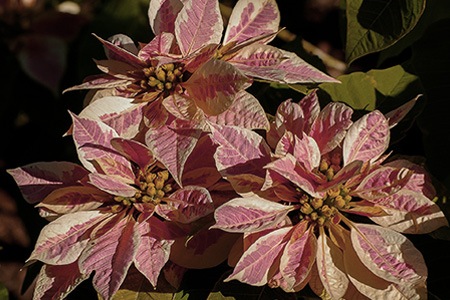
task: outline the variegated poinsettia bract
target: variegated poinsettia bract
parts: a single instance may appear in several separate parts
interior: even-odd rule
[[[421,254],[402,233],[427,233],[448,224],[443,214],[432,200],[435,192],[425,171],[421,166],[404,159],[388,160],[388,155],[384,155],[389,143],[390,130],[406,113],[414,101],[388,114],[389,118],[377,111],[366,114],[354,123],[351,119],[353,110],[342,103],[331,103],[320,110],[316,94],[312,93],[297,104],[289,100],[280,105],[267,137],[268,143],[254,132],[236,127],[216,126],[211,135],[218,145],[215,156],[218,169],[242,197],[229,200],[215,211],[216,224],[212,226],[229,232],[244,233],[242,242],[236,245],[229,258],[229,263],[236,266],[226,281],[235,279],[251,285],[279,287],[288,292],[300,291],[308,284],[317,295],[327,295],[332,299],[368,298],[419,299],[426,294],[427,269]],[[354,214],[368,219],[364,223],[352,221]]]
[[[136,141],[121,138],[115,130],[101,122],[73,115],[73,136],[82,166],[67,162],[41,162],[9,170],[29,203],[37,203],[41,215],[52,221],[42,229],[27,265],[40,260],[44,265],[38,276],[33,299],[62,299],[81,282],[93,275],[93,286],[102,297],[109,299],[118,291],[132,265],[156,288],[159,276],[168,261],[183,265],[189,263],[186,267],[212,267],[225,259],[234,240],[219,230],[207,230],[213,222],[212,213],[216,205],[228,200],[223,196],[226,187],[220,185],[221,175],[215,170],[212,155],[214,149],[207,135],[197,143],[198,151],[206,155],[202,162],[188,160],[183,174],[174,175],[159,161],[155,159],[150,148]],[[218,184],[221,192],[215,191]]]
[[[143,110],[150,127],[157,127],[167,121],[168,113],[177,118],[194,122],[198,126],[209,130],[206,121],[215,123],[214,118],[230,109],[227,119],[230,123],[242,119],[238,113],[242,108],[242,102],[235,103],[244,97],[246,105],[258,106],[258,101],[244,90],[251,84],[253,78],[285,84],[299,83],[338,82],[304,61],[294,53],[283,50],[266,44],[274,38],[279,29],[280,16],[275,0],[253,1],[241,0],[236,3],[223,36],[224,27],[218,0],[151,0],[148,13],[151,28],[155,36],[148,44],[139,44],[138,48],[128,36],[116,35],[107,40],[97,37],[105,47],[107,59],[96,61],[98,68],[105,73],[86,78],[84,83],[66,90],[87,89],[98,90],[94,99],[103,102],[103,107],[111,106],[107,96],[118,96],[133,99],[133,108]]]

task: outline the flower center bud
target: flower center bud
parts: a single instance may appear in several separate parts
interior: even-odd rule
[[[328,190],[327,194],[322,198],[316,198],[312,197],[307,194],[302,192],[298,188],[298,191],[302,193],[299,200],[300,208],[291,215],[291,221],[295,224],[302,220],[306,220],[317,225],[322,226],[332,219],[339,210],[345,209],[349,208],[349,202],[353,199],[349,194],[349,189],[342,186]]]
[[[169,92],[174,90],[175,86],[182,81],[183,77],[183,66],[180,64],[169,63],[156,67],[151,67],[143,69],[144,78],[140,80],[139,84],[142,89],[146,91],[152,91]]]
[[[325,154],[322,158],[322,159],[317,171],[322,174],[326,177],[328,181],[331,181],[334,177],[337,172],[341,169],[342,163],[342,156],[340,152],[333,151],[333,152]]]
[[[138,190],[133,197],[125,197],[117,196],[113,199],[119,203],[123,206],[130,206],[135,203],[151,203],[155,205],[159,204],[166,194],[173,190],[172,179],[169,174],[168,170],[163,170],[154,172],[149,170],[146,172],[140,172],[137,179],[137,186]]]

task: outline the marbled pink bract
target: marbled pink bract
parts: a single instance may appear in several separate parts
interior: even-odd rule
[[[91,118],[100,118],[123,136],[134,138],[144,125],[155,129],[162,125],[170,125],[174,117],[193,121],[191,125],[209,132],[211,123],[222,121],[221,114],[227,115],[227,119],[242,119],[234,104],[244,97],[251,99],[244,90],[252,84],[252,77],[286,84],[297,83],[338,82],[308,64],[295,54],[267,45],[275,36],[278,30],[280,17],[277,5],[274,0],[255,1],[241,0],[236,3],[222,39],[223,23],[217,0],[184,1],[174,0],[158,0],[150,2],[148,13],[151,28],[156,37],[147,44],[141,44],[137,48],[129,37],[122,35],[116,35],[107,40],[97,37],[104,46],[108,60],[96,61],[99,69],[106,74],[86,78],[85,82],[66,90],[93,89],[99,90],[91,95],[86,114]],[[257,101],[252,100],[252,105],[246,106],[259,122],[239,122],[239,125],[252,129],[268,129],[268,123],[263,110]],[[128,101],[122,98],[134,99],[132,104]],[[89,109],[89,105],[95,105],[96,109]],[[108,101],[102,99],[109,96]],[[122,106],[119,101],[126,102]]]
[[[103,298],[110,299],[121,287],[131,266],[136,267],[152,285],[156,286],[159,275],[171,256],[172,244],[200,233],[205,243],[190,245],[191,251],[195,251],[196,256],[192,255],[190,263],[195,267],[196,261],[213,266],[221,262],[226,256],[213,257],[210,252],[220,248],[227,250],[235,240],[229,234],[217,230],[210,233],[215,238],[209,238],[208,225],[204,220],[211,219],[215,206],[214,185],[220,181],[221,177],[214,167],[212,159],[197,164],[188,159],[184,170],[170,169],[165,166],[170,160],[158,161],[157,157],[164,156],[154,144],[153,150],[140,142],[121,138],[115,130],[99,120],[87,119],[72,114],[73,122],[72,133],[82,166],[69,163],[43,163],[10,170],[10,174],[14,177],[26,195],[39,202],[37,206],[51,221],[40,233],[35,248],[27,261],[28,265],[38,261],[45,263],[37,280],[42,284],[35,291],[35,299],[54,298],[63,298],[81,282],[93,275],[93,286]],[[190,152],[213,153],[214,147],[205,135]],[[190,175],[186,178],[189,185],[183,187],[183,171]],[[209,255],[206,261],[202,261],[202,254]],[[176,251],[183,253],[184,248],[178,246]],[[62,276],[57,272],[68,272]],[[204,180],[206,173],[210,179]]]
[[[217,145],[217,167],[241,196],[224,203],[215,212],[216,223],[213,227],[229,232],[244,233],[242,250],[237,258],[234,252],[235,270],[226,280],[236,279],[251,285],[267,284],[272,287],[279,287],[288,292],[300,291],[308,282],[315,293],[335,299],[348,298],[377,298],[385,293],[398,298],[421,298],[426,290],[427,269],[421,254],[402,233],[426,233],[448,224],[442,212],[431,199],[434,192],[423,168],[405,159],[386,161],[384,153],[388,147],[390,130],[389,120],[378,111],[369,112],[354,123],[351,119],[353,110],[341,103],[332,103],[320,110],[317,95],[313,92],[298,103],[287,101],[280,105],[267,136],[268,144],[256,134],[244,129],[237,130],[232,127],[216,127],[211,134]],[[353,214],[367,217],[379,225],[360,224],[351,220]],[[239,187],[249,182],[254,183],[249,190]]]

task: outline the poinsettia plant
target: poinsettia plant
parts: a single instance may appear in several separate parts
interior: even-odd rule
[[[220,267],[225,270],[209,297],[227,297],[227,284],[240,282],[244,286],[263,287],[277,292],[288,299],[310,293],[325,299],[422,299],[427,297],[427,267],[425,260],[408,235],[429,234],[449,224],[436,201],[438,194],[423,160],[391,151],[391,132],[410,118],[422,96],[417,93],[388,110],[354,100],[362,95],[352,89],[348,77],[333,78],[293,53],[270,44],[280,32],[280,13],[276,0],[237,0],[228,17],[221,13],[222,4],[215,0],[151,0],[148,9],[148,17],[153,39],[146,43],[136,43],[127,35],[117,34],[107,39],[94,35],[104,47],[106,59],[94,61],[102,74],[88,76],[83,82],[65,90],[89,90],[80,114],[69,113],[73,121],[65,134],[72,137],[79,163],[58,161],[33,163],[9,170],[27,202],[36,206],[40,216],[50,222],[42,228],[25,268],[41,264],[33,289],[33,299],[63,299],[88,281],[101,299],[183,297],[190,271]],[[298,92],[294,99],[281,98],[270,106],[277,111],[271,116],[256,90],[261,86],[280,97],[284,89],[293,87]],[[376,73],[370,79],[374,83],[373,94],[391,97],[407,76],[403,75],[396,84],[385,86]]]
[[[384,163],[388,158],[384,153],[388,146],[390,129],[405,112],[401,110],[388,114],[394,117],[390,120],[378,111],[374,111],[353,122],[351,118],[353,111],[344,104],[332,103],[320,110],[316,93],[311,93],[298,104],[287,101],[281,104],[271,126],[273,149],[258,135],[246,129],[223,126],[213,131],[212,136],[219,146],[216,153],[216,162],[224,177],[229,179],[242,195],[225,203],[215,211],[216,224],[212,227],[245,235],[229,260],[235,264],[234,272],[225,280],[235,279],[249,284],[279,287],[288,292],[300,291],[308,284],[317,295],[327,295],[333,299],[390,297],[410,299],[426,297],[426,266],[420,253],[401,233],[428,233],[442,226],[448,226],[446,218],[433,201],[434,190],[426,173],[420,166],[403,159],[394,160]],[[364,216],[380,226],[352,221],[351,215]],[[238,147],[242,140],[246,140],[245,147]]]

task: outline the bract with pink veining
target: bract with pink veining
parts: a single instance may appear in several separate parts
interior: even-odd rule
[[[378,110],[367,114],[355,122],[351,120],[352,110],[341,103],[332,103],[320,110],[316,93],[311,93],[298,104],[288,101],[281,104],[268,134],[268,144],[257,134],[249,130],[230,127],[216,127],[211,134],[218,147],[216,153],[218,169],[242,197],[233,199],[219,207],[215,212],[216,224],[212,227],[235,233],[244,233],[242,250],[239,259],[234,258],[234,271],[225,281],[236,279],[249,285],[279,287],[288,292],[300,291],[308,284],[319,295],[327,295],[334,300],[357,295],[370,298],[385,297],[417,299],[426,294],[427,269],[421,254],[401,233],[427,233],[448,224],[442,212],[430,198],[434,196],[425,169],[405,160],[395,160],[385,163],[387,156],[382,154],[388,149],[390,123]],[[351,221],[352,215],[368,217],[367,224]],[[369,224],[371,220],[379,225]]]
[[[229,125],[248,126],[236,112],[235,102],[244,96],[252,111],[260,120],[254,129],[267,129],[267,123],[264,119],[264,113],[256,99],[243,91],[251,84],[252,77],[282,83],[338,82],[311,66],[294,54],[266,44],[273,39],[279,28],[279,12],[275,0],[256,1],[240,0],[235,6],[222,40],[223,23],[219,8],[219,3],[215,0],[188,1],[170,0],[150,1],[148,15],[155,37],[149,44],[140,44],[138,48],[128,36],[118,35],[106,40],[97,37],[105,47],[108,60],[96,61],[98,68],[106,74],[88,77],[83,84],[67,89],[101,89],[93,99],[97,100],[109,95],[131,98],[136,102],[148,103],[144,113],[148,120],[147,125],[157,127],[166,122],[168,112],[178,118],[195,120],[198,126],[208,129],[208,123],[228,120]],[[124,114],[130,114],[130,110],[124,110]],[[227,116],[218,117],[226,112]],[[102,118],[111,119],[111,115]],[[230,118],[232,114],[237,120]],[[145,104],[134,104],[140,106]]]
[[[194,152],[211,153],[210,158],[199,163],[194,159],[188,159],[183,174],[172,175],[162,162],[157,161],[150,148],[138,142],[119,137],[115,130],[101,122],[72,115],[73,119],[72,132],[82,166],[64,162],[38,163],[9,171],[16,181],[24,194],[31,202],[37,202],[42,215],[52,221],[42,229],[27,265],[39,260],[45,264],[37,279],[39,283],[35,291],[35,299],[43,299],[49,297],[63,298],[79,284],[93,274],[93,286],[104,299],[110,299],[118,290],[124,281],[129,268],[133,265],[155,288],[162,269],[169,260],[184,263],[179,257],[189,250],[193,253],[188,255],[192,267],[196,265],[195,260],[208,267],[218,264],[226,257],[228,247],[235,240],[220,230],[207,231],[212,222],[212,213],[216,204],[223,203],[223,199],[214,194],[215,187],[222,179],[214,167],[212,159],[214,148],[207,136],[200,139]],[[203,243],[186,242],[189,239],[195,241],[198,233]],[[226,253],[216,256],[218,247]],[[181,244],[174,252],[171,248],[174,244]]]

